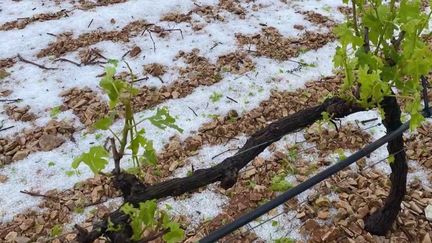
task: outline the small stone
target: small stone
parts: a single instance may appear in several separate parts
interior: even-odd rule
[[[14,142],[9,143],[4,147],[4,151],[5,151],[7,152],[12,150],[16,148],[19,144],[17,141],[12,141]]]
[[[248,207],[244,204],[240,202],[240,204],[239,202],[237,206],[239,211],[242,211]]]
[[[52,211],[51,210],[50,217],[51,221],[52,220],[56,218],[58,215],[58,211],[56,210]]]
[[[16,161],[21,160],[27,157],[29,153],[29,151],[27,150],[20,150],[22,151],[18,151],[17,154],[16,152],[12,158],[13,161]]]
[[[92,190],[91,194],[91,198],[93,203],[98,202],[100,200],[103,189],[103,186],[99,185],[100,186],[97,186]]]
[[[1,175],[0,173],[0,183],[3,183],[7,181],[8,179],[9,178],[5,175]]]
[[[9,164],[12,162],[12,158],[11,156],[1,155],[0,153],[0,166],[7,164]]]
[[[360,228],[364,229],[365,225],[365,223],[363,219],[359,219],[356,221]]]
[[[252,168],[248,170],[244,173],[243,178],[244,178],[246,179],[251,177],[256,174],[256,169],[254,168]]]
[[[180,95],[180,93],[176,91],[173,91],[175,92],[171,92],[173,93],[171,94],[173,98],[173,99],[177,99]]]
[[[425,213],[426,219],[431,222],[432,222],[432,204],[430,204],[424,209]]]
[[[361,235],[363,230],[362,229],[360,226],[355,223],[354,223],[349,226],[349,230],[350,230],[356,235]]]
[[[24,106],[22,107],[17,108],[13,111],[20,113],[26,113],[30,108],[28,106]]]
[[[258,193],[252,193],[250,196],[250,200],[253,201],[261,201],[262,197],[262,195]]]
[[[31,113],[28,112],[24,114],[21,118],[21,119],[23,122],[27,122],[32,121],[36,119],[36,116],[32,113]]]
[[[175,161],[170,165],[169,170],[171,172],[172,172],[178,167],[179,163],[179,161],[175,160],[177,161]]]
[[[18,227],[23,231],[27,231],[26,230],[33,226],[34,221],[31,219],[28,219],[24,220],[22,224]]]
[[[201,136],[194,136],[185,140],[185,149],[189,151],[195,151],[199,149],[199,147],[201,147],[203,143]]]
[[[416,212],[420,214],[422,213],[422,210],[420,208],[415,202],[412,201],[408,204],[410,204],[410,208]]]
[[[155,77],[159,77],[165,74],[166,72],[166,67],[161,64],[155,63],[150,64],[144,65],[144,74],[149,74]]]
[[[317,215],[319,219],[323,219],[324,220],[328,218],[329,214],[329,212],[324,210],[320,210],[322,211],[319,211]]]
[[[66,235],[66,237],[65,237],[68,242],[71,242],[75,240],[77,235],[78,234],[72,234],[74,233]]]
[[[5,236],[5,240],[11,242],[15,242],[16,237],[17,239],[18,233],[16,232],[12,231],[10,232]]]
[[[322,237],[325,233],[324,229],[318,228],[315,229],[314,228],[310,234],[310,242],[321,242],[321,235]]]
[[[141,49],[140,47],[136,46],[129,52],[131,53],[129,53],[131,57],[135,57],[140,54],[142,50]]]
[[[404,226],[408,227],[412,227],[416,225],[418,223],[414,220],[406,220],[403,222]]]
[[[25,136],[20,136],[22,137],[18,137],[16,140],[20,143],[19,144],[23,146],[25,145],[27,140]]]
[[[427,232],[423,238],[422,242],[420,243],[432,243],[432,241],[430,237],[429,232],[428,234]]]
[[[339,233],[339,231],[334,227],[333,227],[322,236],[321,239],[324,242],[331,242],[337,240]]]
[[[306,28],[302,25],[297,24],[293,26],[295,29],[299,30],[303,30]]]
[[[257,185],[254,187],[254,191],[260,192],[264,192],[267,188],[266,186],[261,185]]]
[[[201,24],[194,24],[193,23],[192,28],[194,31],[199,31],[205,27],[205,25]]]
[[[17,237],[15,240],[16,243],[26,243],[30,242],[31,239],[27,237],[19,236],[21,237]]]
[[[346,210],[347,209],[342,208],[338,208],[337,212],[335,216],[337,219],[341,219],[346,218],[346,217],[348,214]]]
[[[350,214],[354,214],[354,212],[352,208],[348,202],[340,200],[340,201],[337,202],[336,205],[337,208],[343,208]]]
[[[55,120],[51,120],[43,130],[45,133],[52,134],[57,134],[57,126],[58,126]]]
[[[47,134],[43,134],[39,139],[39,145],[42,151],[50,151],[55,148],[59,147],[61,145],[65,142],[65,139],[61,137],[53,135]]]
[[[315,229],[319,228],[320,226],[316,221],[312,219],[308,219],[303,226],[303,228],[306,232],[310,232]]]
[[[286,154],[284,152],[280,151],[276,151],[273,155],[276,156],[274,157],[278,159],[282,159],[286,158]]]
[[[306,213],[305,212],[301,212],[297,214],[296,217],[296,218],[300,219],[306,216]]]
[[[21,119],[22,115],[21,113],[14,113],[12,116],[12,117],[15,121],[19,121]]]
[[[258,168],[264,165],[265,161],[262,157],[256,157],[253,162],[253,165]]]
[[[44,225],[42,224],[36,224],[34,228],[36,234],[40,234],[44,228]]]
[[[359,208],[357,212],[357,218],[364,218],[367,214],[368,216],[369,210],[368,206],[364,206],[364,207]]]
[[[88,101],[84,99],[81,99],[78,103],[73,106],[73,109],[77,109],[87,103],[88,103]]]
[[[4,69],[0,69],[0,80],[1,80],[9,76],[11,74],[9,73],[5,70]]]

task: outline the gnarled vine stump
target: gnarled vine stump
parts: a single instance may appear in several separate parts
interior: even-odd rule
[[[369,217],[367,219],[365,223],[365,229],[369,232],[376,235],[384,235],[389,231],[396,219],[401,207],[401,203],[406,193],[406,185],[408,168],[406,160],[406,154],[404,148],[403,136],[401,135],[389,142],[387,146],[388,153],[394,156],[394,160],[390,164],[392,172],[390,176],[391,184],[390,192],[382,208],[374,213]],[[389,133],[397,129],[402,125],[401,118],[401,110],[396,98],[397,97],[385,97],[381,104],[385,114],[385,117],[383,121],[384,126],[386,127],[387,133]]]

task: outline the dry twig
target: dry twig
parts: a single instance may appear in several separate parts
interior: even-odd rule
[[[40,64],[38,64],[34,62],[24,59],[19,53],[17,56],[19,60],[25,63],[31,64],[45,70],[56,70],[59,68],[54,68],[46,67]]]

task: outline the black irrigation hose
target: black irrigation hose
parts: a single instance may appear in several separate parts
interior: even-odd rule
[[[214,231],[199,241],[201,243],[214,242],[231,233],[250,222],[258,218],[266,213],[310,188],[359,160],[360,159],[367,156],[377,149],[401,134],[409,128],[409,121],[408,121],[391,133],[384,136],[372,143],[343,160],[333,165],[312,177],[295,187],[289,190],[263,205],[248,213],[240,217],[234,221]],[[425,116],[432,111],[430,109],[423,112]]]
[[[214,242],[223,237],[231,233],[241,227],[254,220],[287,201],[319,183],[352,164],[362,158],[367,156],[374,151],[386,143],[394,139],[395,137],[400,135],[409,128],[410,120],[391,133],[384,136],[348,157],[344,160],[337,163],[312,177],[295,187],[289,190],[263,205],[248,213],[240,217],[234,221],[214,231],[199,241],[201,243]],[[432,113],[432,110],[429,106],[429,102],[427,90],[427,86],[428,82],[426,77],[422,76],[421,80],[423,88],[424,109],[422,113],[424,117],[430,117]]]

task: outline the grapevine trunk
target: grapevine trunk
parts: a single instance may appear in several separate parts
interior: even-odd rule
[[[379,235],[385,235],[391,228],[401,208],[401,203],[403,200],[406,193],[406,185],[408,168],[406,160],[406,155],[404,149],[404,143],[402,134],[395,139],[389,142],[387,146],[388,153],[393,156],[393,160],[390,164],[392,172],[390,177],[391,183],[391,189],[383,207],[371,215],[365,222],[365,229],[372,234]],[[401,120],[401,112],[400,107],[395,97],[385,97],[381,105],[385,113],[385,117],[383,121],[388,133],[392,132],[402,125]]]

